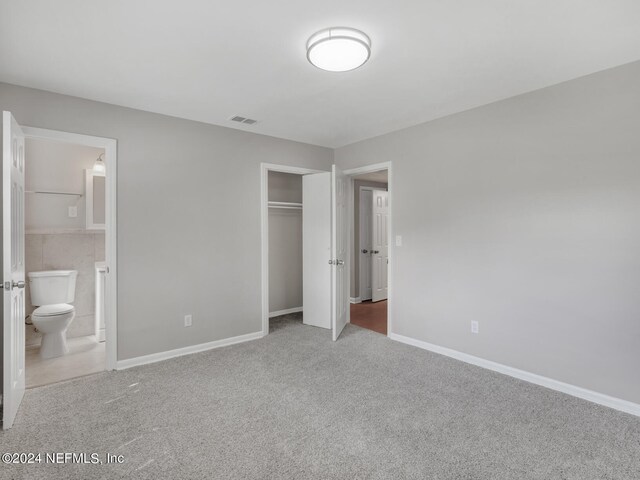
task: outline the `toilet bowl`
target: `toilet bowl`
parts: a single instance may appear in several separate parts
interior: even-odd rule
[[[28,272],[31,301],[32,305],[38,306],[31,315],[32,323],[42,334],[42,340],[39,355],[45,359],[60,356],[68,353],[66,338],[66,331],[75,316],[75,307],[69,304],[74,301],[77,270],[57,270],[53,271]]]
[[[66,339],[66,331],[75,316],[75,308],[69,304],[61,303],[63,304],[57,304],[42,306],[33,311],[31,316],[33,325],[43,334],[40,349],[40,354],[41,358],[51,358],[67,354],[68,350]]]

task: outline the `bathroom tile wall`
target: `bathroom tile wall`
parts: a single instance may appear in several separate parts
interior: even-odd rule
[[[67,338],[94,335],[95,277],[95,262],[105,260],[105,234],[101,232],[80,232],[71,233],[26,234],[25,239],[26,272],[45,270],[69,269],[78,271],[75,300],[76,315],[67,332]],[[28,325],[26,332],[26,345],[40,344],[41,335],[35,331],[33,326]],[[27,288],[26,297],[26,308],[27,314],[31,314],[35,307],[31,305],[29,292]]]

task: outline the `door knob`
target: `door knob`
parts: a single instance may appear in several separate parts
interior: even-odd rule
[[[25,288],[25,282],[23,281],[17,281],[19,282],[12,281],[12,288],[18,288],[20,289]]]
[[[337,260],[336,263],[338,265],[344,265],[345,261],[344,263],[344,260]]]
[[[372,253],[374,254],[376,254],[381,253],[377,250],[373,250]]]
[[[362,253],[364,254],[368,253],[368,250],[366,249],[362,249]]]

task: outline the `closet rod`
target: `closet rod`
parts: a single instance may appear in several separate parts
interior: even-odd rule
[[[30,194],[47,194],[58,195],[77,196],[81,197],[84,195],[80,193],[67,192],[63,192],[45,191],[25,191],[25,193]]]
[[[302,206],[287,206],[273,205],[269,205],[269,208],[282,209],[287,209],[302,210]]]
[[[302,203],[296,202],[284,202],[274,201],[270,201],[267,203],[271,206],[298,206],[302,207]]]
[[[268,204],[269,208],[294,209],[302,209],[302,203],[286,202],[269,201]]]

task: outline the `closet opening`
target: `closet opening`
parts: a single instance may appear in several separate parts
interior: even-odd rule
[[[305,195],[313,194],[307,182],[303,181],[303,176],[322,172],[309,169],[270,164],[262,164],[261,180],[262,226],[261,238],[262,248],[262,334],[266,335],[280,327],[293,323],[312,325],[319,313],[309,292],[309,288],[313,288],[313,280],[308,279],[309,272],[314,271],[309,264],[305,274],[303,252],[303,245],[309,251],[316,248],[312,243],[316,240],[309,230],[310,224],[318,213],[307,203],[307,211],[303,208]],[[327,313],[326,325],[314,325],[330,328],[330,319]],[[310,308],[309,315],[305,315],[305,308]],[[328,214],[330,206],[327,199],[326,208]],[[303,184],[307,184],[307,192],[304,191]],[[307,225],[303,223],[306,215]],[[308,264],[313,260],[306,258]]]
[[[302,233],[303,229],[302,190],[302,175],[275,171],[268,171],[268,229],[269,251],[269,330],[277,329],[279,325],[289,322],[302,322],[303,308],[303,282]]]

